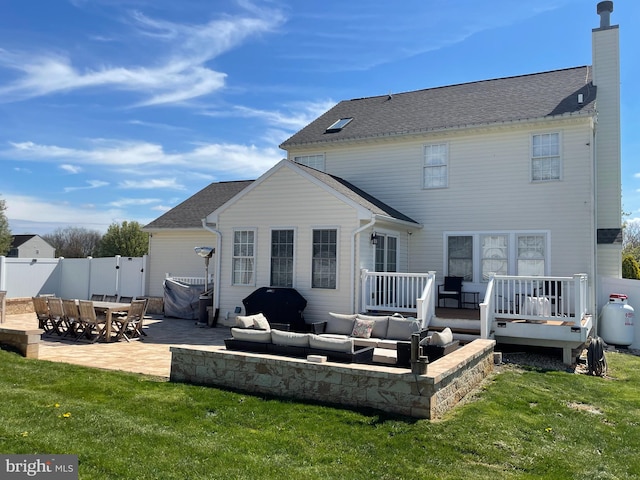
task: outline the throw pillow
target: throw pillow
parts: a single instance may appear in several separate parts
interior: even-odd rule
[[[254,327],[257,329],[270,331],[270,325],[267,319],[262,313],[259,313],[253,316],[254,323]]]
[[[356,318],[353,329],[351,335],[353,337],[366,339],[370,338],[374,327],[375,321],[364,320]]]
[[[434,332],[430,341],[430,345],[434,345],[441,346],[449,344],[453,341],[453,337],[451,329],[448,327],[440,332]]]
[[[254,321],[253,316],[242,316],[238,315],[236,318],[236,327],[243,328],[253,328],[254,326]]]

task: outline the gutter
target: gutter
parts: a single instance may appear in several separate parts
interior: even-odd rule
[[[222,233],[220,231],[209,226],[206,221],[206,218],[202,218],[202,228],[217,236],[216,237],[216,253],[217,253],[215,269],[216,270],[214,280],[214,296],[213,300],[214,316],[215,314],[215,310],[219,308],[220,302],[220,286],[221,264],[220,258]]]

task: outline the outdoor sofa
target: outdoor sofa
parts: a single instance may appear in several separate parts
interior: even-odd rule
[[[328,360],[357,363],[374,363],[397,364],[404,367],[409,365],[411,334],[419,333],[424,355],[441,356],[445,354],[443,341],[446,340],[447,353],[458,347],[456,340],[454,349],[450,331],[436,334],[430,353],[426,352],[431,339],[427,334],[427,329],[420,329],[420,322],[412,317],[408,319],[399,315],[385,316],[375,316],[359,314],[347,314],[329,313],[326,321],[310,324],[311,333],[288,332],[285,325],[270,323],[262,313],[248,316],[237,316],[236,327],[231,329],[232,338],[225,340],[226,349],[302,357],[313,355],[326,356]],[[374,357],[374,348],[383,349]],[[389,351],[398,350],[397,354]],[[391,353],[384,356],[384,351]]]

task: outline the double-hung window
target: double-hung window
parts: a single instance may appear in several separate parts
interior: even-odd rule
[[[424,146],[423,181],[423,186],[425,189],[440,188],[444,188],[448,186],[448,144],[431,144]]]
[[[285,230],[272,230],[271,235],[271,286],[278,287],[293,287],[294,242],[294,230],[289,229]]]
[[[561,177],[560,133],[546,133],[544,134],[536,134],[532,136],[531,180],[535,182],[554,180],[559,180]]]
[[[295,163],[298,163],[315,169],[321,171],[325,171],[325,158],[324,154],[315,155],[295,156],[294,159]]]
[[[319,229],[313,231],[312,260],[312,288],[337,289],[337,229]]]
[[[232,283],[235,285],[251,285],[255,284],[254,274],[255,274],[255,230],[234,230],[233,245],[232,276]]]

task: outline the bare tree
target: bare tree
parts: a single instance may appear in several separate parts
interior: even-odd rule
[[[99,251],[102,234],[98,231],[77,227],[58,228],[51,234],[47,234],[42,236],[47,242],[55,248],[57,257],[74,258],[84,258],[90,256],[97,256]]]

